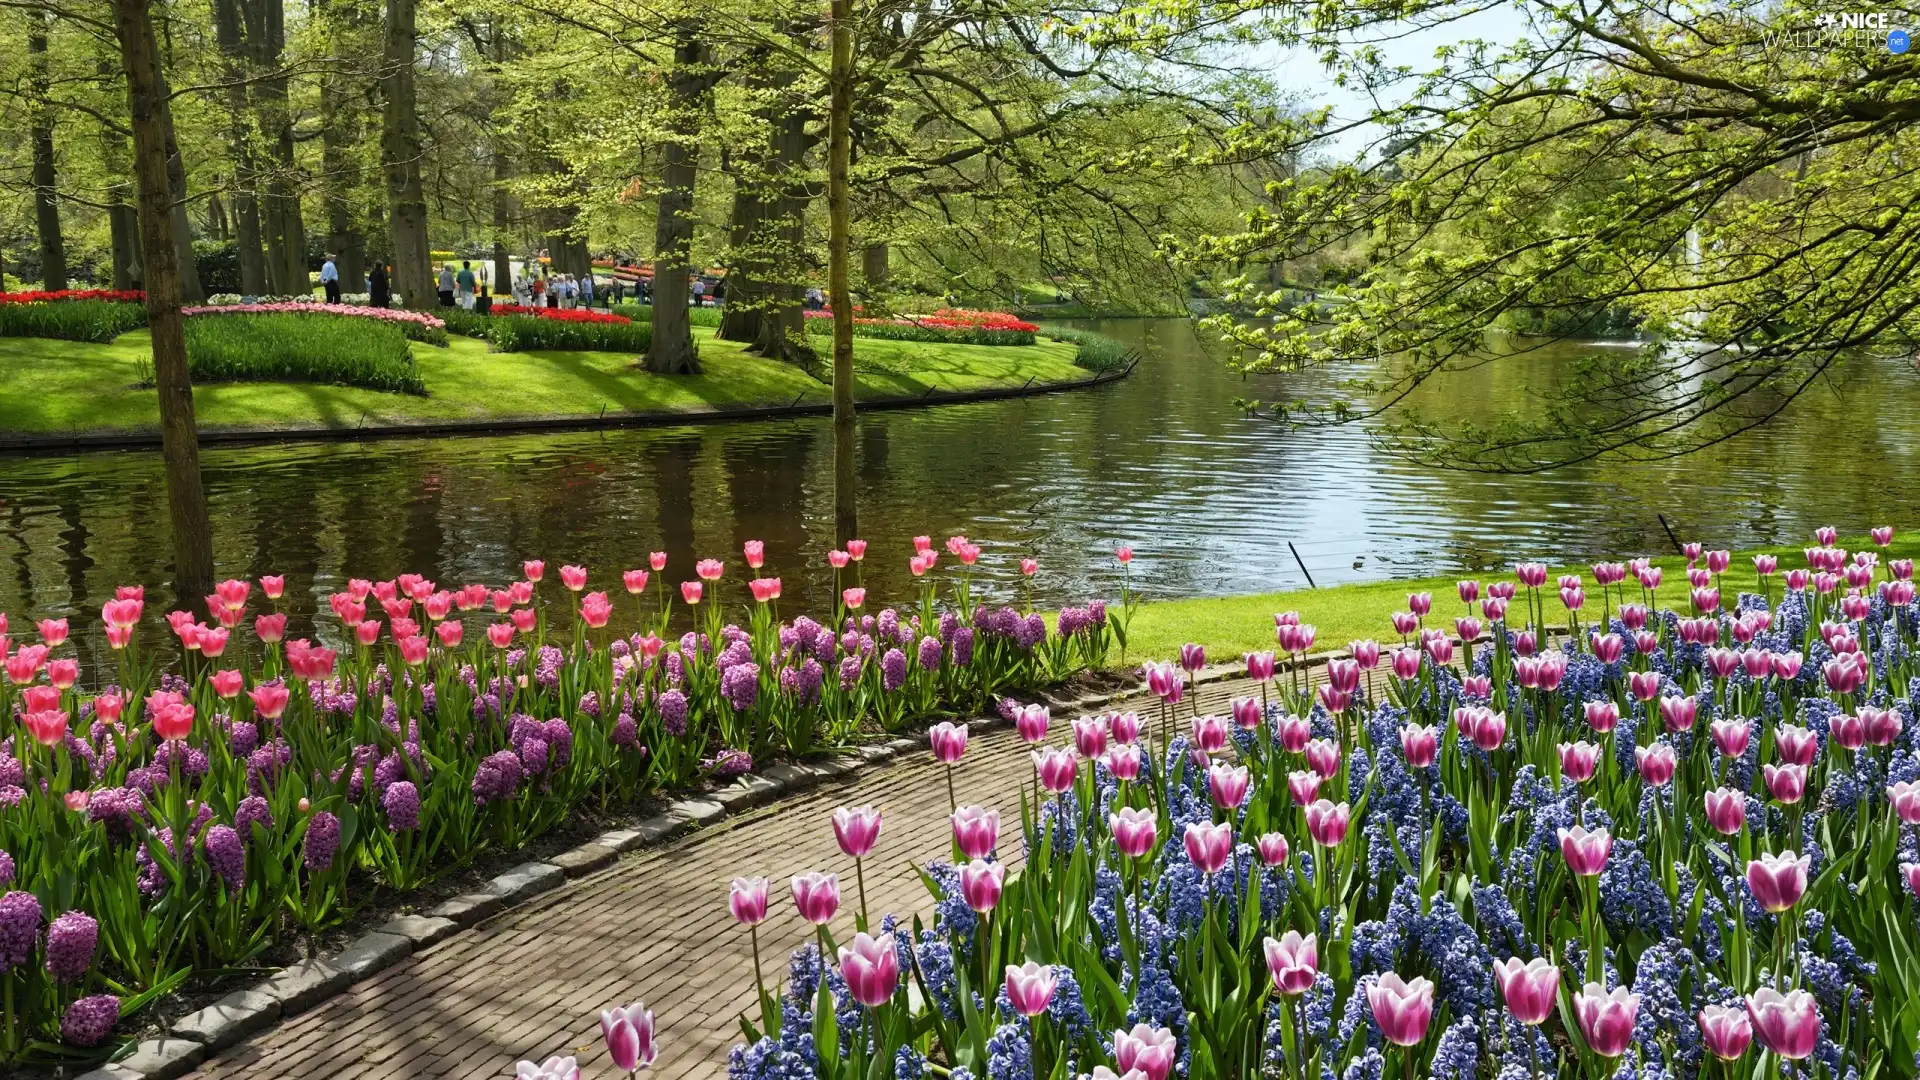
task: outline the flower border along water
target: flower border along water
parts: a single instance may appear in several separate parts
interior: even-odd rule
[[[906,609],[871,610],[861,581],[864,541],[830,553],[841,595],[826,622],[780,616],[780,584],[759,541],[744,545],[750,600],[738,625],[723,615],[724,563],[703,558],[676,588],[666,587],[667,552],[621,574],[618,592],[595,590],[587,568],[526,561],[521,578],[505,586],[443,588],[417,575],[353,582],[328,598],[317,637],[290,637],[283,577],[222,581],[197,613],[169,612],[162,635],[139,586],[123,587],[100,613],[111,669],[85,673],[67,620],[42,619],[16,647],[0,614],[0,718],[0,1020],[0,1062],[54,1061],[105,1055],[118,1021],[195,974],[254,967],[275,944],[299,942],[341,922],[381,889],[408,890],[490,852],[517,849],[584,807],[619,808],[658,790],[745,771],[769,755],[802,755],[930,715],[979,707],[1007,689],[1035,687],[1105,663],[1113,631],[1103,603],[1067,613],[1055,632],[1032,609],[975,604],[970,579],[982,549],[963,536],[948,540],[949,570],[924,536],[912,556],[920,593]],[[694,627],[668,641],[670,624]]]
[[[1275,617],[1280,651],[1245,658],[1261,692],[1212,717],[1186,704],[1203,649],[1147,670],[1159,709],[1076,719],[1067,747],[1047,749],[1052,718],[1036,706],[1008,706],[1021,736],[1035,746],[1034,790],[1018,806],[1018,838],[1002,843],[1002,809],[955,805],[951,850],[923,869],[935,910],[931,923],[858,911],[851,940],[832,939],[839,880],[825,873],[794,879],[795,904],[818,931],[790,960],[784,992],[761,990],[730,1061],[731,1077],[1182,1078],[1583,1077],[1914,1076],[1920,1028],[1920,767],[1912,714],[1917,620],[1911,562],[1840,550],[1826,528],[1798,570],[1762,554],[1737,599],[1730,555],[1690,545],[1683,599],[1663,609],[1661,570],[1642,561],[1594,565],[1592,579],[1522,563],[1513,580],[1460,582],[1452,631],[1424,592],[1392,617],[1396,646],[1356,641],[1312,689],[1299,672],[1315,631],[1288,613]],[[768,881],[746,876],[732,883],[731,912],[749,928],[765,916]],[[931,743],[966,803],[965,731],[940,728]],[[1566,633],[1549,638],[1548,609],[1564,612]],[[1000,859],[1016,843],[1026,858],[1018,871]]]

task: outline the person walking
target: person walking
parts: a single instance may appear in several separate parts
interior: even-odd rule
[[[387,267],[384,261],[376,260],[373,264],[368,276],[369,299],[373,307],[386,308],[390,306],[391,298],[390,281]]]
[[[441,307],[454,307],[455,283],[455,275],[450,263],[444,263],[438,275],[437,288]]]
[[[595,292],[593,275],[589,273],[582,277],[580,284],[582,306],[589,308],[593,306]]]
[[[458,304],[463,310],[473,310],[476,285],[476,278],[471,269],[470,261],[463,260],[461,269],[455,277],[456,292]]]
[[[692,281],[691,290],[692,303],[694,307],[704,306],[705,292],[706,288],[704,280],[697,278]]]
[[[339,284],[339,275],[334,255],[329,253],[324,256],[323,265],[320,270],[320,280],[322,284],[326,302],[330,304],[340,304],[341,291]]]

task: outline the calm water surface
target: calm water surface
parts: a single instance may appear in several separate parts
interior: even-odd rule
[[[1360,429],[1290,433],[1234,409],[1236,396],[1278,397],[1297,389],[1228,372],[1181,320],[1126,320],[1083,324],[1135,343],[1147,356],[1129,379],[1097,390],[862,417],[859,456],[863,532],[872,542],[866,582],[884,599],[905,595],[911,536],[963,532],[987,548],[981,571],[1008,595],[1020,555],[1040,559],[1039,597],[1057,603],[1117,592],[1116,540],[1135,545],[1135,582],[1152,597],[1226,594],[1304,585],[1289,540],[1319,583],[1503,565],[1518,557],[1577,558],[1668,549],[1657,512],[1687,536],[1726,546],[1800,539],[1829,520],[1849,532],[1882,522],[1920,528],[1910,476],[1920,456],[1914,375],[1893,367],[1866,368],[1811,395],[1770,428],[1685,459],[1655,464],[1598,464],[1524,478],[1424,471],[1378,455]],[[689,577],[694,556],[728,559],[731,590],[740,591],[740,542],[762,538],[789,602],[823,608],[833,583],[822,556],[832,536],[831,437],[826,418],[607,432],[210,449],[204,456],[221,575],[289,574],[292,594],[415,570],[446,584],[507,581],[525,556],[588,564],[602,588],[653,550],[670,551],[669,582]],[[170,580],[168,526],[157,452],[110,452],[58,458],[0,458],[0,612],[93,617],[116,583]],[[1425,401],[1472,414],[1529,406],[1555,390],[1551,355],[1450,376]]]

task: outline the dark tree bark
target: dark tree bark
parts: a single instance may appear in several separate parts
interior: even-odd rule
[[[362,132],[359,114],[348,103],[349,81],[335,65],[322,72],[320,92],[323,186],[323,205],[327,217],[328,247],[335,256],[343,291],[359,292],[367,270],[366,239],[353,211],[353,196],[360,186],[360,171],[350,151]],[[319,0],[315,8],[329,24],[337,53],[348,40],[357,42],[366,22],[361,0]]]
[[[306,239],[301,211],[287,77],[278,73],[282,65],[285,43],[284,0],[245,0],[248,43],[259,80],[255,94],[255,116],[262,144],[266,149],[265,185],[261,217],[267,251],[266,272],[269,290],[278,295],[304,295],[312,291],[306,263]]]
[[[512,282],[511,253],[506,239],[513,221],[513,200],[508,184],[513,175],[513,163],[508,151],[507,132],[496,128],[490,135],[493,189],[491,194],[493,286],[494,293],[511,293]],[[497,70],[509,57],[514,45],[499,16],[489,22],[486,45]],[[487,100],[489,115],[497,106],[496,102]]]
[[[690,307],[692,216],[697,148],[694,138],[700,112],[700,101],[711,85],[711,75],[701,69],[706,56],[695,23],[689,21],[678,27],[672,72],[669,78],[671,138],[665,143],[656,223],[652,331],[645,367],[652,372],[668,374],[699,374],[700,367],[693,343],[688,312]]]
[[[100,126],[101,159],[107,175],[106,206],[109,228],[112,287],[117,290],[137,289],[143,276],[139,253],[139,228],[134,205],[135,193],[131,179],[132,167],[125,131],[102,119]],[[117,66],[103,57],[96,62],[96,72],[101,86],[117,97],[122,95],[124,86]],[[119,82],[122,90],[116,93],[112,88]]]
[[[890,282],[890,247],[886,241],[867,244],[862,251],[863,269],[863,283],[867,303],[878,311],[886,308]]]
[[[188,187],[184,162],[180,152],[170,109],[162,109],[161,114],[169,189],[173,193],[171,211],[171,236],[176,264],[174,273],[179,299],[184,304],[199,304],[205,301],[206,293],[198,273],[192,241],[192,229],[188,216],[186,199]],[[155,72],[164,75],[156,51]],[[136,165],[138,170],[139,145],[136,137],[135,147]],[[150,253],[143,261],[151,263]],[[195,600],[203,601],[203,595]]]
[[[829,95],[828,198],[829,209],[829,298],[833,319],[832,348],[832,385],[836,539],[841,544],[858,536],[855,409],[853,391],[853,308],[849,279],[851,217],[849,202],[853,92],[852,0],[831,0]]]
[[[417,47],[417,0],[386,0],[386,17],[383,84],[384,94],[382,144],[392,256],[392,288],[401,295],[405,307],[424,311],[438,304],[433,284],[426,207],[421,176],[421,151],[415,82],[415,55]]]
[[[234,187],[232,194],[235,242],[242,294],[263,295],[268,289],[265,263],[261,251],[261,227],[256,190],[257,179],[253,159],[251,114],[246,79],[248,73],[247,50],[239,0],[214,0],[215,38],[222,56],[228,114],[228,143],[233,165]]]
[[[201,478],[193,398],[185,347],[179,253],[174,228],[184,204],[172,180],[179,159],[173,141],[168,90],[156,43],[148,0],[112,0],[113,16],[127,84],[138,198],[138,214],[146,276],[146,301],[162,430],[163,453],[174,546],[174,583],[177,603],[183,610],[199,610],[214,583],[210,519]]]
[[[68,285],[65,250],[58,205],[56,163],[54,153],[54,111],[49,101],[48,26],[46,13],[29,14],[28,51],[32,58],[31,72],[33,101],[31,105],[32,183],[42,271],[42,288],[50,291],[65,290]]]

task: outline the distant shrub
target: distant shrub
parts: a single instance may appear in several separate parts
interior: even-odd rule
[[[1127,362],[1131,351],[1126,345],[1112,338],[1090,331],[1067,328],[1055,328],[1044,331],[1045,335],[1053,339],[1075,344],[1077,348],[1074,363],[1083,368],[1097,372],[1104,372],[1118,367]]]
[[[424,395],[427,389],[414,364],[405,332],[396,323],[319,314],[239,314],[187,319],[185,325],[189,370],[196,381],[287,381],[359,386],[378,390]]]
[[[62,299],[49,301],[0,302],[0,337],[36,337],[88,342],[109,342],[121,334],[146,326],[146,310],[141,303],[92,299]],[[8,294],[15,296],[29,296],[33,294]]]

